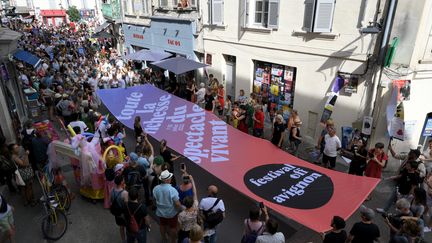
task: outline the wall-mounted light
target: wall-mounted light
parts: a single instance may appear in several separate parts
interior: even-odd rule
[[[146,28],[144,28],[142,33],[144,34],[146,32]]]
[[[163,28],[164,32],[164,36],[166,34],[167,30],[167,28]]]
[[[382,26],[378,23],[374,22],[370,22],[369,24],[370,25],[366,27],[361,29],[360,32],[363,34],[377,34],[381,32],[382,28]]]
[[[176,30],[176,35],[175,36],[177,37],[179,33],[179,30]]]

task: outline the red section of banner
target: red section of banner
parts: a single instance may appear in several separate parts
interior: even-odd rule
[[[354,176],[339,172],[328,170],[304,161],[285,152],[274,146],[268,141],[250,136],[228,125],[212,114],[191,103],[149,85],[122,89],[99,90],[98,93],[107,108],[123,123],[133,129],[134,116],[141,116],[142,125],[148,134],[158,139],[166,139],[169,146],[240,192],[257,201],[263,201],[266,205],[279,213],[300,223],[318,232],[322,232],[330,229],[330,222],[334,215],[338,215],[346,219],[357,209],[380,180],[372,178]]]

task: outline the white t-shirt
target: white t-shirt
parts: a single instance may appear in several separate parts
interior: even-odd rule
[[[325,142],[324,154],[330,157],[336,157],[337,155],[337,149],[340,148],[341,148],[341,143],[338,137],[335,134],[332,138],[329,134],[326,134],[324,138]]]
[[[264,234],[257,237],[256,243],[285,243],[285,238],[282,232],[277,232],[273,235],[270,234],[266,232]]]
[[[202,103],[204,100],[205,95],[206,91],[206,89],[205,88],[201,88],[196,92],[197,98],[197,103]]]
[[[210,197],[205,197],[207,198],[203,198],[199,204],[199,209],[205,211],[210,209],[214,204],[218,198]],[[225,212],[225,208],[223,200],[220,200],[217,205],[214,206],[216,207],[213,207],[212,211],[215,212],[219,209],[223,212]],[[210,236],[216,233],[215,229],[206,229],[204,233],[204,236]]]

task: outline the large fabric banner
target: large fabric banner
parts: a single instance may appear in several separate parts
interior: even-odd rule
[[[346,219],[357,209],[379,181],[373,178],[359,177],[335,171],[328,170],[304,161],[281,150],[268,141],[248,135],[228,125],[213,114],[208,112],[193,104],[150,85],[145,85],[122,89],[99,90],[98,94],[105,105],[116,118],[128,127],[132,129],[135,116],[141,116],[142,126],[148,134],[157,139],[166,139],[170,147],[183,155],[240,192],[259,202],[263,201],[266,205],[279,213],[300,223],[318,232],[329,230],[332,217],[338,215]]]

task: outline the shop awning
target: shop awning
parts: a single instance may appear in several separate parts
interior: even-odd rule
[[[95,28],[94,32],[95,34],[100,32],[106,29],[111,23],[107,22],[105,22]]]
[[[126,59],[140,61],[148,61],[153,62],[162,60],[171,56],[172,54],[162,51],[161,51],[141,50],[140,51],[128,54],[122,58]]]
[[[113,38],[115,37],[111,34],[107,32],[103,31],[100,32],[96,33],[95,33],[90,37],[95,38]]]
[[[172,72],[176,74],[181,74],[204,67],[209,66],[206,64],[198,62],[182,57],[174,57],[169,59],[168,59],[157,62],[151,63],[154,65]]]
[[[34,55],[29,52],[22,50],[18,49],[13,55],[15,58],[19,60],[29,64],[33,66],[33,67],[37,67],[40,64],[41,60],[40,58],[35,55]]]

